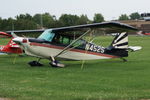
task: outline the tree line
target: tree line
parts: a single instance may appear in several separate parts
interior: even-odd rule
[[[77,15],[67,14],[63,14],[57,19],[55,15],[52,15],[48,13],[38,14],[33,15],[33,16],[27,13],[28,14],[22,14],[18,15],[14,18],[12,18],[2,19],[0,16],[0,31],[17,30],[24,30],[29,29],[27,30],[34,29],[49,28],[62,27],[76,25],[87,24],[101,22],[105,21],[104,16],[100,13],[96,13],[93,18],[93,20],[91,20],[87,17],[88,16],[83,14],[79,16]],[[116,20],[131,20],[140,19],[140,14],[137,12],[133,13],[128,16],[127,14],[123,14]]]

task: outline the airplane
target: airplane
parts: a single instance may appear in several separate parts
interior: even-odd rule
[[[150,32],[138,31],[140,32],[137,32],[138,35],[143,36],[150,36]]]
[[[13,36],[4,32],[0,32],[0,38],[8,38]]]
[[[143,35],[145,35],[150,36],[150,32],[144,32]]]
[[[40,63],[41,58],[42,59],[47,59],[51,61],[50,65],[53,67],[59,67],[61,68],[66,66],[55,59],[59,58],[75,60],[86,60],[103,59],[120,58],[124,61],[128,61],[123,57],[128,57],[128,54],[129,50],[134,51],[140,50],[142,48],[139,46],[135,46],[137,47],[132,46],[128,46],[128,34],[127,32],[133,31],[137,31],[137,29],[129,25],[117,22],[101,22],[103,23],[99,23],[80,25],[72,26],[56,28],[47,29],[35,30],[25,30],[11,31],[7,31],[7,33],[11,33],[15,39],[11,40],[13,41],[17,44],[18,44],[25,54],[31,56],[36,57],[39,59],[36,61],[32,61],[28,63],[31,66],[40,66],[44,65]],[[92,40],[88,41],[84,40],[83,37],[88,34],[93,34],[95,30],[97,30],[98,29],[104,31],[108,34],[116,32],[119,33],[115,37],[111,44],[107,47],[100,46],[93,43],[92,44]],[[37,32],[44,32],[37,38],[18,37],[15,33],[26,33],[28,32],[32,33]],[[73,33],[71,32],[76,32],[77,33]]]
[[[21,48],[18,46],[20,45],[18,45],[12,41],[13,37],[12,40],[11,38],[7,45],[0,45],[0,52],[1,56],[3,54],[11,54],[9,53],[22,54],[23,53]]]

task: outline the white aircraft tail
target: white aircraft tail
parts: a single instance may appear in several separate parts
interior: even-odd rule
[[[122,32],[124,33],[121,33],[117,35],[116,36],[111,44],[108,48],[109,51],[110,49],[111,54],[122,57],[127,57],[128,56],[128,52],[129,50],[133,51],[137,51],[143,48],[139,46],[128,46],[128,34],[126,32]]]

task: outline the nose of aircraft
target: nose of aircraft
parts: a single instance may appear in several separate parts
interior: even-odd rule
[[[25,43],[27,42],[27,39],[21,37],[17,37],[13,39],[12,40],[12,41],[18,44]]]

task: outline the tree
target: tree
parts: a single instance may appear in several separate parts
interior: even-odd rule
[[[61,24],[61,26],[67,26],[78,25],[79,20],[79,16],[75,15],[67,14],[62,14],[60,18],[59,19],[59,20]]]
[[[6,31],[15,29],[14,28],[14,24],[13,26],[14,20],[15,19],[9,18],[8,19],[4,19],[1,21],[1,25],[0,26],[1,30]]]
[[[78,24],[88,24],[90,21],[87,16],[88,15],[83,15],[83,14],[79,17]]]
[[[36,23],[38,28],[43,28],[43,23],[42,14],[35,14],[33,17],[34,22]]]
[[[128,15],[124,14],[123,13],[120,17],[119,15],[119,20],[129,20],[129,19]]]
[[[15,30],[28,30],[37,29],[37,24],[33,21],[26,20],[20,19],[21,20],[16,20],[14,24],[14,26]]]
[[[16,16],[16,21],[14,23],[15,30],[20,30],[33,29],[37,29],[37,25],[34,21],[32,16],[29,14],[21,14]]]
[[[133,20],[140,19],[141,16],[140,15],[138,12],[134,12],[136,13],[131,13],[130,15],[130,19]]]
[[[51,15],[48,13],[44,13],[43,15],[42,13],[43,26],[44,27],[48,28],[55,27],[53,26],[55,22],[55,20],[52,15]]]
[[[104,18],[102,14],[98,13],[94,15],[94,19],[93,22],[95,23],[99,23],[104,21]]]
[[[1,28],[2,22],[2,18],[0,16],[0,30],[2,30],[2,26]]]
[[[30,14],[26,13],[27,14],[21,14],[16,16],[16,19],[19,20],[32,20],[32,16]]]

